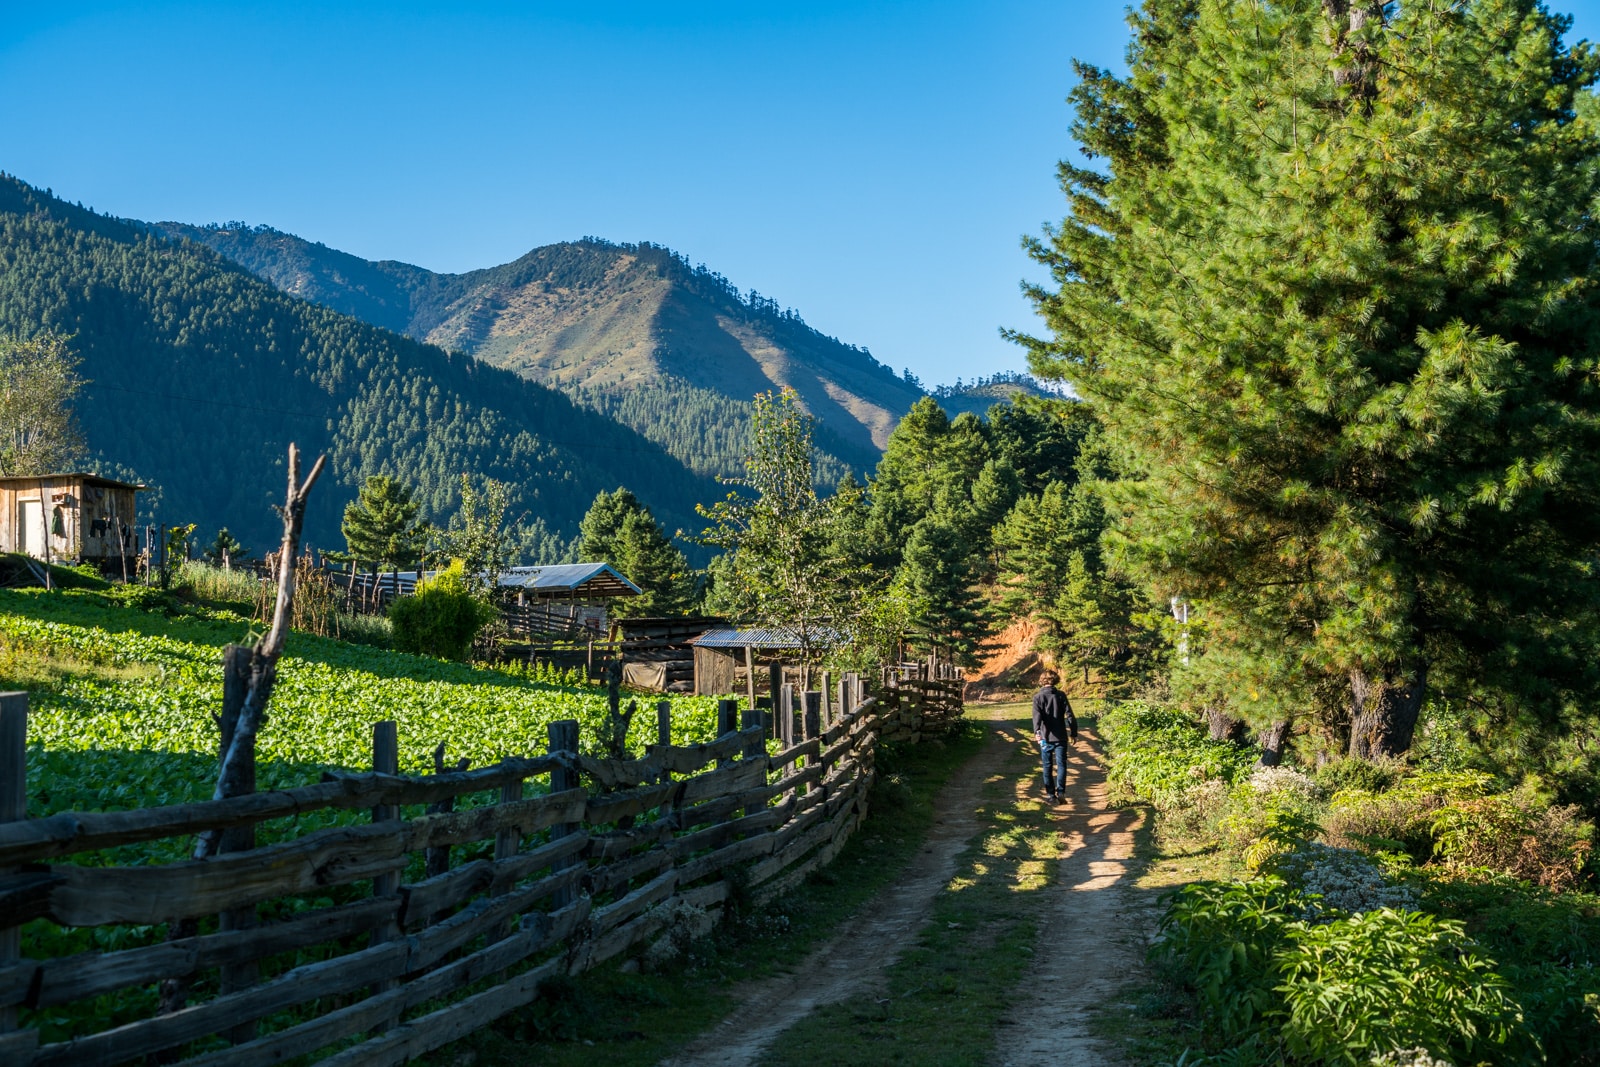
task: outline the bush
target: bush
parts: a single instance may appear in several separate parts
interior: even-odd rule
[[[1494,957],[1522,1003],[1529,1027],[1543,1044],[1548,1063],[1592,1067],[1600,1063],[1600,895],[1579,891],[1556,893],[1510,877],[1457,869],[1419,882],[1426,909],[1463,923],[1468,933]]]
[[[1108,782],[1127,799],[1150,802],[1163,812],[1186,807],[1192,790],[1212,780],[1231,784],[1248,774],[1254,763],[1254,753],[1235,744],[1210,740],[1185,712],[1131,701],[1102,712],[1098,722],[1112,754],[1108,763]]]
[[[1422,913],[1379,909],[1319,925],[1297,925],[1278,962],[1283,998],[1283,1039],[1291,1055],[1316,1063],[1360,1065],[1375,1057],[1420,1048],[1458,1063],[1538,1061],[1537,1048],[1524,1026],[1521,1008],[1493,961],[1482,956],[1459,923]]]
[[[1551,807],[1524,790],[1455,801],[1438,809],[1431,822],[1436,854],[1453,865],[1496,870],[1556,891],[1571,889],[1579,884],[1592,847],[1594,825],[1582,819],[1578,807]]]
[[[1242,856],[1251,870],[1259,870],[1274,854],[1294,850],[1321,833],[1314,787],[1309,779],[1295,771],[1279,768],[1263,768],[1253,773],[1251,778],[1233,787],[1216,826],[1224,845]]]
[[[1209,1044],[1239,1046],[1265,1039],[1280,1044],[1294,1062],[1357,1065],[1418,1049],[1462,1063],[1537,1062],[1538,1047],[1509,984],[1458,923],[1422,913],[1383,908],[1313,923],[1298,918],[1315,911],[1316,902],[1275,876],[1244,883],[1196,883],[1172,896],[1153,955],[1178,971],[1197,996]]]
[[[399,598],[391,605],[389,615],[393,628],[394,645],[398,650],[456,660],[466,659],[480,630],[495,617],[494,609],[471,591],[466,582],[462,562],[454,561],[449,568],[419,583],[413,596]]]
[[[1229,1044],[1248,1036],[1280,1011],[1277,956],[1289,938],[1289,923],[1306,909],[1306,900],[1279,878],[1265,878],[1247,882],[1201,882],[1184,886],[1173,895],[1160,924],[1160,938],[1152,952],[1156,958],[1177,969],[1198,994],[1207,1035]]]
[[[1325,822],[1325,835],[1328,843],[1341,847],[1378,847],[1407,852],[1420,862],[1432,858],[1434,846],[1433,818],[1441,808],[1458,800],[1480,797],[1488,793],[1492,780],[1488,775],[1476,772],[1419,773],[1403,779],[1393,789],[1379,793],[1357,790],[1346,790],[1334,795]]]
[[[1356,791],[1370,793],[1386,792],[1396,786],[1407,772],[1406,764],[1400,759],[1367,760],[1356,757],[1344,756],[1327,762],[1316,769],[1313,778],[1323,795],[1330,796],[1342,791]]]
[[[387,649],[393,647],[393,627],[388,615],[351,614],[339,610],[334,620],[335,636],[340,640],[354,644]]]

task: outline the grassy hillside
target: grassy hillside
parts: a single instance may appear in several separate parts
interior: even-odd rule
[[[399,262],[372,263],[271,229],[230,224],[227,228],[160,223],[159,230],[203,243],[287,292],[453,350],[464,351],[525,377],[589,398],[604,410],[640,387],[653,390],[649,416],[629,418],[628,424],[701,468],[728,474],[730,466],[712,451],[693,457],[681,442],[714,415],[714,436],[738,437],[748,421],[750,396],[767,389],[790,385],[823,424],[818,446],[833,460],[861,472],[871,468],[898,419],[923,392],[860,349],[821,334],[792,312],[752,292],[743,295],[723,278],[658,245],[617,245],[593,238],[537,248],[512,263],[459,275],[436,274]],[[707,393],[731,403],[721,408],[705,404]]]
[[[27,336],[48,328],[72,334],[89,383],[78,403],[79,420],[102,469],[132,473],[160,487],[162,520],[199,523],[205,532],[225,524],[257,550],[269,543],[278,524],[270,505],[282,497],[282,462],[291,439],[309,453],[329,452],[331,472],[313,495],[306,534],[318,546],[339,547],[338,516],[360,482],[373,472],[394,475],[417,487],[429,516],[441,522],[456,509],[461,472],[493,476],[513,484],[512,505],[526,560],[551,560],[567,553],[579,520],[598,491],[632,486],[670,529],[696,526],[693,504],[721,495],[714,483],[687,470],[655,443],[553,390],[459,354],[452,354],[284,294],[204,246],[169,240],[134,226],[82,210],[9,178],[0,178],[0,331]]]

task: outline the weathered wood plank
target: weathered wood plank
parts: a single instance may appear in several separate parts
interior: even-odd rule
[[[636,786],[658,780],[663,772],[690,774],[700,771],[713,761],[727,759],[741,753],[753,738],[759,739],[763,731],[758,727],[753,730],[727,730],[715,741],[689,746],[655,744],[646,746],[646,758],[626,761],[579,756],[570,764],[607,790]]]
[[[626,831],[614,831],[588,835],[585,858],[605,861],[626,855],[639,848],[654,845],[671,838],[678,827],[676,812]]]
[[[682,787],[682,791],[674,800],[675,806],[685,805],[766,783],[767,761],[763,758],[754,760],[736,760],[719,769],[686,779],[675,784]]]
[[[484,839],[504,827],[514,826],[527,833],[583,817],[586,793],[578,789],[467,812],[426,816],[407,822],[329,828],[296,840],[251,851],[156,867],[90,868],[65,865],[48,869],[49,893],[41,908],[36,885],[15,894],[0,886],[0,926],[45,916],[67,925],[84,926],[118,922],[155,923],[195,916],[390,873],[403,866],[407,852],[442,844]]]
[[[0,825],[0,864],[31,863],[71,854],[293,816],[316,810],[369,808],[378,804],[414,805],[435,803],[446,798],[497,788],[505,781],[547,773],[556,762],[546,756],[532,759],[511,759],[491,767],[419,778],[373,774],[330,773],[326,781],[293,789],[263,792],[225,799],[118,812],[67,812],[24,822]]]
[[[664,843],[664,850],[674,856],[682,858],[704,849],[713,848],[744,834],[759,832],[781,825],[788,820],[794,807],[794,802],[792,797],[786,804],[762,810],[757,814],[713,825],[705,829]]]
[[[0,693],[0,825],[27,820],[27,753],[26,740],[29,697],[23,692]],[[0,929],[0,967],[12,966],[20,957],[20,930],[14,927]],[[17,1023],[16,1011],[8,1003],[0,1007],[0,1034],[12,1031]]]
[[[591,826],[598,826],[616,822],[630,815],[635,816],[651,809],[676,803],[679,793],[687,782],[679,781],[645,786],[641,788],[592,797],[586,809],[586,817]]]
[[[655,873],[675,862],[673,853],[665,849],[651,849],[602,867],[590,869],[584,877],[583,884],[592,896],[601,896],[625,885],[635,878]]]
[[[821,738],[813,738],[785,749],[769,758],[768,764],[771,769],[778,770],[786,767],[803,757],[814,758],[820,754],[821,748]]]
[[[396,912],[400,902],[373,900],[322,909],[262,927],[204,935],[117,952],[89,952],[43,961],[25,961],[0,973],[0,991],[6,1004],[23,1004],[30,1008],[48,1008],[130,987],[154,983],[164,977],[187,976],[204,969],[251,961],[357,934]]]
[[[583,869],[575,867],[498,898],[481,898],[471,907],[415,935],[291,970],[272,980],[242,992],[224,995],[173,1013],[139,1021],[68,1042],[44,1046],[36,1053],[34,1063],[47,1067],[96,1067],[119,1063],[218,1032],[313,999],[343,995],[372,984],[430,968],[487,931],[577,882]]]
[[[564,971],[566,960],[557,958],[495,987],[402,1025],[386,1034],[321,1061],[320,1067],[394,1067],[461,1038],[502,1016],[536,999],[540,984]]]
[[[753,836],[682,862],[677,869],[681,883],[688,884],[720,871],[729,866],[771,853],[775,843],[776,834],[766,833]]]
[[[574,906],[554,914],[536,916],[537,920],[503,940],[421,976],[413,978],[400,987],[235,1049],[184,1062],[195,1067],[266,1067],[323,1048],[346,1037],[368,1030],[374,1024],[490,976],[570,937],[587,915],[587,907]]]
[[[584,851],[588,838],[580,833],[554,840],[531,850],[496,861],[478,860],[421,882],[401,886],[400,893],[403,904],[400,917],[401,924],[411,926],[426,922],[441,911],[462,903],[481,893],[497,889],[509,889],[517,882],[544,868]]]

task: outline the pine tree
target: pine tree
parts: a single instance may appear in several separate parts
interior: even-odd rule
[[[1081,66],[1074,134],[1104,169],[1061,167],[1071,215],[1031,248],[1056,283],[1031,291],[1053,336],[1029,341],[1034,372],[1067,382],[1088,401],[1134,469],[1115,491],[1119,552],[1165,593],[1185,593],[1242,637],[1237,647],[1282,650],[1277,677],[1306,686],[1343,678],[1351,752],[1365,756],[1405,751],[1430,684],[1498,715],[1499,729],[1566,730],[1563,708],[1594,693],[1598,587],[1591,570],[1600,536],[1600,410],[1595,338],[1600,137],[1574,110],[1575,95],[1596,79],[1596,54],[1562,45],[1568,23],[1528,0],[1417,4],[1149,0],[1136,15],[1126,78]]]
[[[642,596],[617,599],[611,611],[620,616],[671,616],[688,610],[694,598],[694,577],[685,556],[671,541],[651,513],[631,491],[621,487],[613,492],[599,492],[580,526],[579,554],[585,561],[608,562],[643,591]]]
[[[425,551],[430,527],[419,519],[420,506],[405,485],[387,476],[373,475],[368,478],[359,491],[357,499],[346,506],[341,525],[350,557],[356,561],[373,564],[384,570],[396,571],[418,565]]]

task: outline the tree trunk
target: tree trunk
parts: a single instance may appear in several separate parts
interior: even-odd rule
[[[1275,767],[1281,764],[1284,745],[1288,737],[1291,721],[1286,719],[1274,722],[1258,734],[1261,750],[1257,765],[1261,767]]]
[[[1426,670],[1419,670],[1409,676],[1396,670],[1374,678],[1359,670],[1352,670],[1351,675],[1352,705],[1350,755],[1367,760],[1400,755],[1407,751],[1412,741],[1426,689]]]
[[[1243,722],[1228,715],[1223,704],[1219,703],[1208,704],[1205,709],[1210,738],[1215,741],[1240,741],[1246,726]]]

